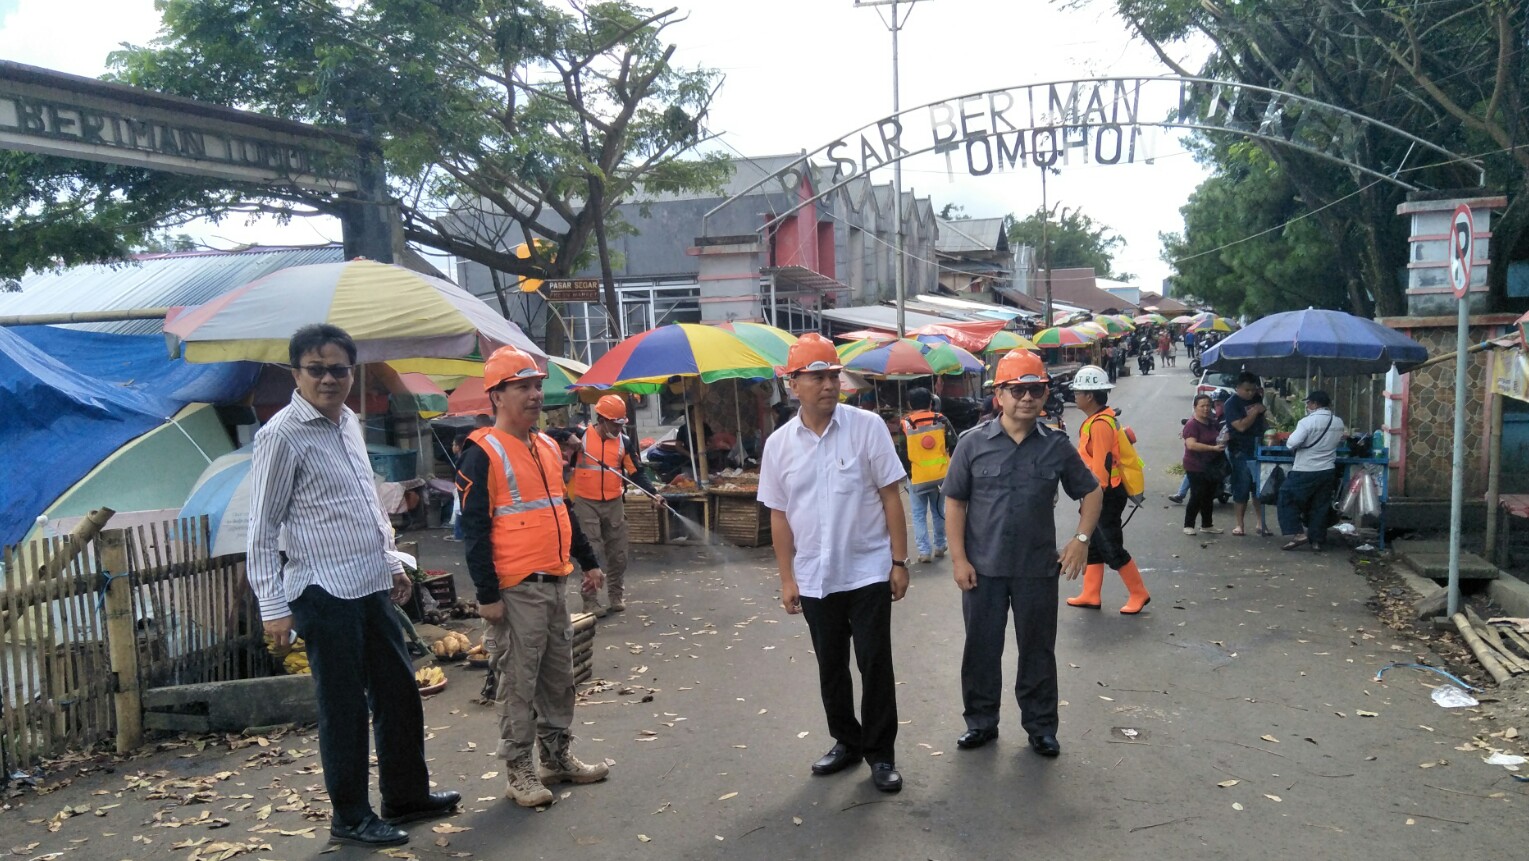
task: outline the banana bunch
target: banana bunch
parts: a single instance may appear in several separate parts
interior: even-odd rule
[[[283,660],[283,668],[288,675],[307,674],[311,673],[308,658],[305,651],[299,651],[293,650]]]
[[[417,686],[422,689],[438,686],[446,682],[446,675],[440,667],[432,665],[419,669],[415,675]]]

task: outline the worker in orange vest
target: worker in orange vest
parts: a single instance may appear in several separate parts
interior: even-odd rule
[[[598,559],[565,505],[561,455],[555,442],[535,429],[543,404],[542,372],[528,353],[504,346],[491,355],[484,366],[484,386],[496,414],[493,426],[474,431],[460,460],[457,482],[460,491],[467,566],[475,586],[480,616],[487,622],[498,683],[497,699],[500,733],[497,755],[507,762],[507,796],[523,807],[538,807],[554,801],[548,785],[563,782],[582,784],[604,780],[609,772],[605,763],[583,764],[570,752],[570,729],[575,700],[571,623],[566,602],[567,580],[576,559],[584,570],[583,591],[598,589],[603,578]]]
[[[1138,614],[1151,600],[1136,562],[1124,546],[1123,513],[1129,501],[1121,466],[1121,447],[1117,438],[1124,432],[1108,403],[1108,392],[1115,387],[1103,369],[1095,366],[1084,366],[1075,373],[1072,384],[1078,408],[1088,416],[1081,425],[1078,451],[1103,489],[1102,509],[1088,549],[1088,557],[1080,594],[1065,601],[1069,606],[1100,609],[1104,571],[1107,566],[1115,569],[1128,589],[1129,599],[1119,612],[1128,615]]]
[[[584,534],[588,536],[604,561],[610,613],[624,612],[624,577],[628,555],[628,532],[624,506],[624,495],[628,478],[653,499],[655,506],[662,507],[663,503],[646,475],[637,465],[637,459],[624,431],[628,422],[626,402],[620,395],[608,394],[601,397],[595,407],[596,421],[585,432],[582,449],[575,458],[573,473],[573,511]],[[583,610],[599,617],[607,615],[607,608],[600,605],[597,590],[583,592]]]
[[[908,489],[919,563],[928,563],[934,558],[944,557],[947,553],[943,497],[940,493],[940,483],[945,479],[956,435],[946,416],[931,410],[932,397],[929,389],[918,387],[908,391],[907,398],[911,410],[902,417],[901,426],[904,437],[909,473]]]

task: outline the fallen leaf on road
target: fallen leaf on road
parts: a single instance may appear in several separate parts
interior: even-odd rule
[[[1272,801],[1277,803],[1282,802],[1282,798],[1279,796],[1271,794],[1266,794],[1263,796]]]
[[[719,797],[718,801],[724,801],[728,800],[737,796],[739,794],[736,792],[730,792]]]
[[[637,839],[641,842],[646,843],[651,842],[651,838],[644,834],[638,834]]]
[[[1377,717],[1379,713],[1361,709],[1356,709],[1355,715],[1361,717]]]
[[[792,819],[793,825],[798,826],[803,825],[803,819],[798,816],[793,816]]]
[[[1238,785],[1241,781],[1238,779],[1229,779],[1217,783],[1216,786],[1222,788],[1229,788]]]
[[[469,827],[456,826],[449,823],[441,823],[432,827],[433,832],[439,834],[450,834],[467,832],[473,829]]]
[[[1240,811],[1244,809],[1243,805],[1239,802],[1233,802],[1232,806],[1234,810]]]
[[[490,771],[492,772],[487,772],[481,775],[481,780],[491,780],[496,778],[499,776],[499,772],[495,771]]]
[[[1265,734],[1260,737],[1262,740],[1273,743],[1279,743],[1279,740],[1273,736],[1269,734]]]
[[[802,731],[797,734],[797,738],[800,739],[807,737],[810,734],[809,731]]]
[[[1113,698],[1105,696],[1100,695],[1098,699],[1109,702],[1114,702]]]

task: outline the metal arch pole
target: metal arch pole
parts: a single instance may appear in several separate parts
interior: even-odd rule
[[[898,159],[894,166],[894,189],[896,229],[895,242],[895,295],[897,336],[902,339],[906,334],[906,274],[902,171],[902,160]],[[898,0],[893,0],[891,7],[892,24],[891,28],[892,42],[893,102],[894,115],[900,114],[899,29],[900,31]]]

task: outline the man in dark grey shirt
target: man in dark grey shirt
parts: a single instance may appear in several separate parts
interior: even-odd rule
[[[1075,579],[1087,563],[1087,544],[1101,512],[1102,494],[1097,481],[1065,434],[1041,426],[1036,420],[1046,400],[1050,378],[1039,358],[1022,349],[1006,355],[995,372],[999,416],[960,438],[945,481],[946,524],[955,580],[962,593],[966,637],[961,674],[966,731],[956,740],[960,749],[978,748],[997,738],[1002,679],[1001,661],[1009,614],[1013,613],[1019,652],[1015,692],[1031,747],[1043,756],[1058,756],[1058,684],[1054,649],[1058,606],[1058,574]],[[1059,551],[1055,544],[1054,507],[1058,486],[1082,505],[1074,535]]]

